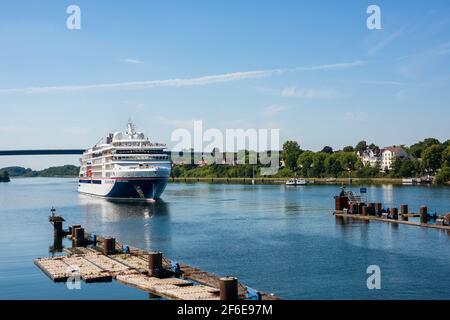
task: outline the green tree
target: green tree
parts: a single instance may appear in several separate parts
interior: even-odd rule
[[[325,146],[322,150],[321,152],[330,154],[333,153],[333,148],[329,146]]]
[[[325,160],[327,156],[327,153],[322,152],[318,152],[314,154],[313,159],[312,167],[310,172],[310,176],[315,177],[323,177],[325,173]]]
[[[9,174],[8,171],[4,170],[5,171],[0,171],[0,182],[9,182],[10,180]]]
[[[450,145],[448,145],[444,150],[442,153],[442,162],[444,167],[450,167]]]
[[[354,152],[354,148],[351,146],[347,146],[343,148],[343,151],[346,152]]]
[[[286,167],[290,169],[291,170],[295,170],[297,162],[297,160],[301,152],[301,150],[299,144],[295,141],[286,141],[283,145],[283,158],[285,162]]]
[[[367,148],[367,142],[363,140],[359,142],[358,143],[355,147],[354,150],[357,152],[362,152],[366,150]]]
[[[442,158],[445,147],[444,145],[436,144],[435,144],[426,148],[422,153],[422,159],[424,168],[429,172],[433,173],[435,172],[441,167],[442,163]]]
[[[426,139],[410,146],[409,150],[409,154],[417,158],[422,158],[422,154],[425,149],[433,145],[439,145],[440,143],[438,139],[432,138],[426,138]]]
[[[393,162],[391,168],[391,175],[395,177],[399,177],[400,176],[400,172],[402,165],[403,160],[399,157],[396,157]]]
[[[326,158],[324,162],[325,170],[326,174],[329,176],[337,177],[343,170],[342,166],[337,154],[331,154],[326,157]]]
[[[443,167],[438,173],[435,178],[435,182],[439,184],[448,183],[450,180],[450,167]]]
[[[308,177],[314,160],[314,152],[310,151],[305,151],[300,154],[297,160],[297,164],[300,169],[301,175],[304,176]]]
[[[416,161],[405,158],[396,158],[393,163],[391,173],[392,176],[397,177],[410,177],[417,176],[419,172],[418,167]]]
[[[339,160],[343,169],[347,171],[348,169],[353,170],[355,170],[358,159],[356,155],[352,152],[340,152],[338,155]]]

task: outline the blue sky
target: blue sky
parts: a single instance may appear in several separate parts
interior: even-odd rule
[[[337,149],[364,139],[382,145],[409,144],[430,136],[444,140],[449,138],[450,98],[450,2],[444,1],[217,1],[4,1],[0,13],[0,112],[0,149],[31,148],[82,148],[91,146],[108,132],[123,129],[129,116],[153,140],[173,145],[169,137],[175,128],[192,126],[192,120],[202,120],[205,128],[280,128],[281,140],[296,139],[303,148],[318,150],[327,144]],[[23,165],[37,168],[76,161],[74,157],[0,158],[0,166]],[[382,30],[369,30],[366,26],[368,4],[378,4],[381,9]],[[81,9],[81,30],[68,30],[66,7],[76,3]]]

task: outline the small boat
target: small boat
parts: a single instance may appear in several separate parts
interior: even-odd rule
[[[406,185],[413,184],[417,183],[416,180],[417,179],[411,178],[403,178],[402,180],[402,184]]]
[[[328,177],[330,178],[327,178],[326,177],[325,182],[329,183],[333,183],[337,181],[337,179],[333,177]]]
[[[286,182],[286,185],[295,186],[303,185],[307,185],[308,183],[308,181],[304,179],[292,178],[290,179]]]

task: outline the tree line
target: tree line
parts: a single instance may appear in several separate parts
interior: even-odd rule
[[[0,182],[9,182],[10,180],[9,173],[6,171],[0,171]]]
[[[436,175],[436,183],[444,183],[450,180],[450,139],[442,143],[438,140],[434,138],[427,138],[408,147],[404,145],[401,146],[406,152],[408,156],[404,157],[396,157],[392,164],[391,170],[385,170],[382,172],[379,164],[373,168],[369,165],[364,165],[355,153],[371,150],[376,153],[380,153],[380,148],[374,144],[368,144],[365,140],[361,141],[355,146],[346,146],[341,150],[335,151],[329,146],[324,147],[321,151],[317,152],[302,150],[296,141],[286,141],[283,146],[282,157],[285,163],[285,170],[290,173],[300,175],[306,177],[339,177],[350,176],[362,178],[376,178],[374,177],[386,178],[419,177],[425,175]]]
[[[414,144],[409,147],[402,145],[408,156],[403,158],[396,158],[393,162],[391,170],[382,171],[379,165],[373,167],[363,164],[357,155],[357,151],[373,150],[376,154],[381,151],[380,147],[373,143],[368,143],[364,140],[359,142],[354,146],[348,146],[336,151],[328,146],[317,152],[302,149],[296,141],[285,141],[279,157],[284,163],[284,167],[280,168],[277,174],[271,177],[288,177],[301,176],[307,178],[326,178],[330,177],[339,178],[353,177],[358,178],[387,178],[420,177],[426,175],[435,175],[437,183],[444,183],[450,180],[450,140],[443,142],[433,138],[429,138]],[[196,177],[203,178],[214,177],[243,178],[260,177],[260,169],[262,165],[241,164],[232,166],[216,164],[202,166],[194,165],[173,165],[172,177]]]

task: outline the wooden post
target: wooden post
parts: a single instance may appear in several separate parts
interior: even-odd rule
[[[148,267],[150,276],[157,276],[162,268],[162,253],[160,252],[150,252],[149,255]]]
[[[404,221],[408,221],[408,215],[407,217],[408,211],[408,205],[404,204],[403,203],[400,207],[401,211],[401,220]]]
[[[365,216],[367,216],[369,212],[369,210],[370,210],[368,206],[362,206],[361,214]]]
[[[408,205],[404,204],[403,203],[400,207],[402,216],[404,214],[408,214]]]
[[[61,221],[55,221],[53,222],[54,230],[54,235],[57,237],[59,237],[63,235],[63,222]]]
[[[381,216],[382,204],[383,203],[375,203],[375,211],[376,215]]]
[[[81,225],[72,225],[72,235],[71,233],[72,238],[75,238],[75,229],[77,228],[81,228]]]
[[[73,239],[71,240],[75,241],[75,246],[82,246],[84,243],[84,228],[76,228],[75,231],[75,235]]]
[[[104,238],[103,245],[103,254],[105,255],[109,255],[114,253],[115,251],[115,238],[113,238],[107,237],[109,238]]]
[[[220,278],[220,300],[237,300],[238,298],[238,283],[237,278],[231,277],[222,277],[224,278]]]
[[[369,203],[369,215],[375,215],[376,211],[375,213],[375,203]]]
[[[427,207],[425,206],[421,206],[420,209],[420,222],[422,223],[426,223],[428,222],[428,218]]]

